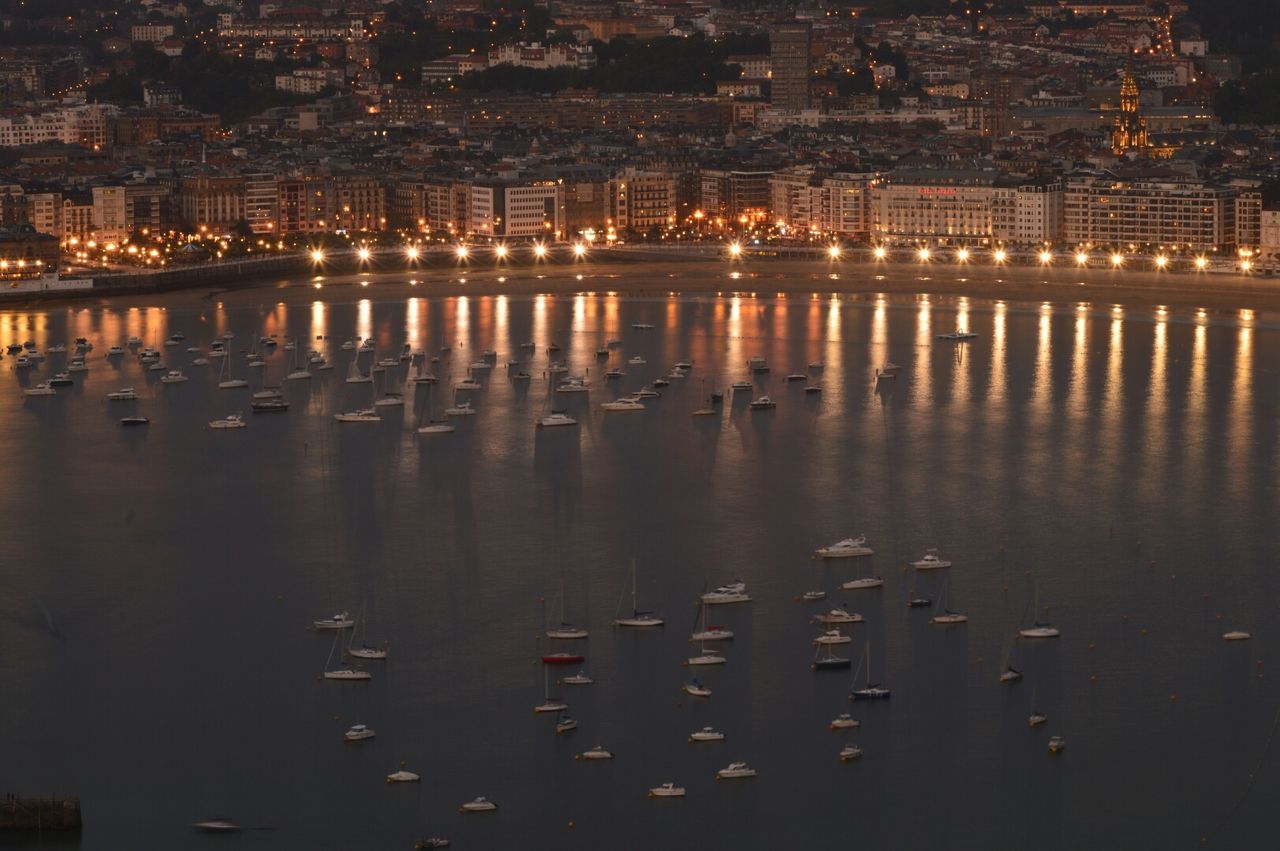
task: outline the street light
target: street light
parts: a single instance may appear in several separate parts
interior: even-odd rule
[[[887,255],[887,250],[882,246],[876,246],[874,250],[874,257],[878,260],[884,260]]]
[[[742,247],[740,243],[736,242],[732,242],[729,246],[729,254],[734,258],[738,258],[742,252]]]
[[[507,255],[507,248],[504,244],[500,244],[495,247],[495,253],[496,257],[500,260],[504,259]]]
[[[930,252],[927,247],[923,247],[918,250],[918,257],[921,262],[927,262],[930,258]]]
[[[407,258],[411,261],[416,261],[419,256],[419,252],[417,246],[408,246],[406,250]]]
[[[573,250],[576,258],[583,258],[586,252],[586,245],[580,242],[574,244]]]
[[[970,256],[970,253],[967,248],[961,248],[957,249],[956,255],[958,262],[964,263],[968,261]]]
[[[1168,258],[1164,255],[1157,255],[1155,258],[1155,264],[1157,268],[1162,270],[1165,269],[1168,263]]]
[[[1003,264],[1007,257],[1006,251],[1002,249],[997,249],[992,256],[996,264]]]
[[[309,253],[313,262],[318,264],[324,262],[324,252],[320,249],[314,249]]]
[[[1075,257],[1077,264],[1081,266],[1087,266],[1089,258],[1087,253],[1083,251],[1078,251]]]
[[[1118,268],[1122,266],[1124,262],[1124,256],[1118,253],[1114,253],[1111,257],[1112,266]]]
[[[841,250],[839,245],[833,244],[828,248],[828,255],[830,259],[835,260],[839,259],[841,255]]]
[[[1206,269],[1208,261],[1206,257],[1202,256],[1197,256],[1194,261],[1196,269],[1202,271]]]
[[[1039,259],[1042,264],[1047,265],[1051,263],[1053,258],[1052,254],[1048,249],[1040,251],[1039,255]]]
[[[361,261],[368,261],[371,255],[370,250],[366,247],[362,247],[358,249],[358,256]]]
[[[547,252],[547,249],[545,245],[541,243],[534,243],[533,249],[535,257],[539,259],[544,258]]]
[[[455,254],[459,260],[466,260],[469,255],[469,251],[466,245],[458,245],[455,250]]]

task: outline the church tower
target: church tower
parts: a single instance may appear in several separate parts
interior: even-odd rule
[[[1140,93],[1135,79],[1132,73],[1131,64],[1127,63],[1122,83],[1120,97],[1121,111],[1114,124],[1112,138],[1112,152],[1118,156],[1130,150],[1143,150],[1149,147],[1148,133],[1145,120],[1140,111]]]

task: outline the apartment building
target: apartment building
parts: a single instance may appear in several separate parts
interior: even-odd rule
[[[1174,174],[1124,178],[1106,172],[1073,175],[1067,178],[1064,196],[1064,237],[1070,243],[1085,244],[1183,249],[1195,251],[1234,247],[1237,243],[1236,216],[1238,189],[1209,183],[1200,179]]]

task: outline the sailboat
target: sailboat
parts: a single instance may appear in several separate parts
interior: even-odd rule
[[[851,660],[833,653],[834,644],[829,642],[814,642],[818,645],[811,668],[815,671],[845,669],[851,667]]]
[[[871,681],[871,666],[870,641],[866,641],[862,662],[860,660],[859,671],[865,661],[867,673],[864,687],[859,689],[851,689],[850,696],[851,700],[865,700],[888,699],[891,694],[891,690]],[[855,682],[857,677],[857,671],[854,675]]]
[[[373,379],[371,374],[364,374],[360,372],[359,365],[359,352],[353,355],[345,382],[349,384],[366,383],[371,383]]]
[[[690,637],[689,642],[699,642],[729,640],[734,639],[734,632],[720,625],[708,625],[707,620],[707,610],[706,603],[699,602],[699,613],[695,620],[695,630]],[[697,628],[699,618],[701,622],[701,628]]]
[[[385,641],[379,646],[368,644],[364,639],[367,620],[362,612],[357,628],[352,630],[351,637],[345,648],[346,655],[356,658],[364,659],[385,660],[388,655],[389,644]],[[359,646],[354,646],[357,632],[361,633],[361,640]]]
[[[566,611],[565,592],[565,584],[562,578],[561,587],[560,607],[561,621],[559,627],[546,630],[546,636],[551,639],[564,640],[579,640],[588,638],[589,634],[588,630],[576,626],[563,620]]]
[[[1019,629],[1019,636],[1023,638],[1036,639],[1058,638],[1060,634],[1059,630],[1047,623],[1042,623],[1036,619],[1033,627]],[[1033,614],[1039,614],[1039,583],[1036,582],[1033,607]]]
[[[428,396],[424,409],[424,413],[427,417],[427,421],[424,425],[420,418],[417,430],[417,434],[426,436],[453,433],[456,427],[443,419],[438,421],[430,416],[434,405],[434,399],[436,394],[432,392]]]
[[[706,404],[702,407],[695,409],[692,413],[693,416],[715,416],[717,412],[713,405],[711,397],[706,397]],[[701,388],[705,394],[705,379],[702,379]]]
[[[323,674],[323,678],[329,680],[354,681],[367,681],[373,679],[370,672],[348,666],[343,666],[336,668],[331,668],[333,657],[338,645],[338,640],[341,634],[340,632],[335,632],[333,645],[326,663],[326,668]]]
[[[218,384],[218,389],[231,389],[247,387],[249,382],[245,379],[237,379],[231,376],[230,371],[230,356],[223,359],[220,370],[220,380]]]
[[[955,612],[945,607],[945,602],[947,598],[947,593],[949,589],[949,583],[945,583],[940,598],[940,606],[942,609],[942,613],[930,618],[929,623],[935,625],[954,625],[963,624],[968,621],[967,615]]]
[[[637,593],[637,569],[633,559],[631,568],[632,580],[632,591],[631,595],[632,605],[632,615],[625,617],[616,617],[614,621],[615,626],[630,627],[653,627],[662,626],[664,621],[650,612],[640,610],[636,607]],[[619,604],[619,610],[623,601],[620,595]],[[625,586],[623,592],[625,596]]]
[[[555,713],[560,713],[568,710],[568,704],[556,697],[549,696],[549,672],[544,667],[544,698],[543,702],[535,706],[533,710],[534,714]]]
[[[340,413],[334,415],[334,419],[340,423],[362,423],[381,422],[381,418],[378,413],[376,407],[372,407],[353,411]],[[372,383],[370,379],[371,387]]]
[[[300,365],[298,361],[298,347],[292,343],[288,345],[293,345],[293,361],[292,370],[285,376],[287,380],[308,380],[313,377],[312,373],[308,370]]]

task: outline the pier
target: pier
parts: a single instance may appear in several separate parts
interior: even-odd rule
[[[79,799],[53,796],[42,798],[25,798],[12,794],[6,794],[0,802],[0,831],[79,831],[82,825]]]

